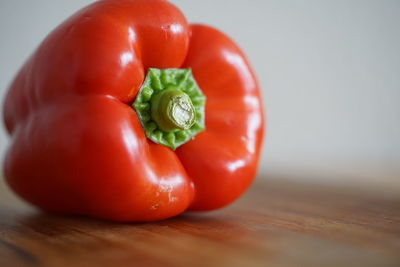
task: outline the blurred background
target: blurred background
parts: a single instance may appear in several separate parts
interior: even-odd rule
[[[252,63],[261,85],[268,122],[268,126],[259,173],[261,178],[281,177],[285,179],[308,180],[321,182],[350,184],[359,187],[383,187],[400,191],[400,0],[343,0],[337,1],[315,0],[301,1],[233,0],[229,1],[215,0],[190,1],[186,0],[170,0],[181,9],[190,22],[200,22],[214,26],[225,32],[241,46]],[[89,0],[0,0],[0,95],[2,103],[8,86],[16,72],[35,48],[52,29],[74,12],[93,1]],[[0,130],[0,154],[3,159],[8,141],[3,124]]]

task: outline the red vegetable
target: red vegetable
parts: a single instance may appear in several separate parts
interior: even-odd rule
[[[168,2],[160,0],[107,0],[94,3],[75,14],[54,30],[43,42],[18,73],[7,94],[4,109],[5,124],[12,138],[5,162],[5,176],[12,189],[25,200],[47,211],[70,214],[79,214],[117,221],[146,221],[162,219],[177,215],[186,210],[213,210],[229,204],[241,195],[250,184],[255,176],[263,133],[263,117],[259,89],[253,73],[240,49],[226,36],[213,28],[201,25],[188,25],[182,13]]]

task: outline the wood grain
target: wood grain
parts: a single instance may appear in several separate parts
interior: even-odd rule
[[[130,224],[113,223],[77,217],[64,217],[41,213],[18,200],[6,189],[0,185],[0,266],[178,266],[400,266],[400,195],[374,194],[342,188],[301,183],[285,182],[278,179],[270,179],[265,182],[257,182],[243,198],[233,205],[219,211],[207,213],[189,213],[167,220],[154,223]]]

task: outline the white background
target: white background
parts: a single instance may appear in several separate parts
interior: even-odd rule
[[[400,175],[400,1],[378,0],[314,1],[214,0],[191,1],[187,0],[172,0],[183,11],[190,22],[199,22],[215,26],[230,35],[244,50],[252,63],[260,82],[268,119],[268,129],[260,169],[260,173],[279,174],[289,178],[314,178],[328,180],[349,179],[358,183],[373,182],[377,184],[388,180],[398,182]],[[0,0],[0,94],[2,102],[7,87],[15,73],[32,51],[53,28],[78,9],[93,1],[87,0]],[[0,130],[0,153],[3,158],[8,141],[3,126]]]

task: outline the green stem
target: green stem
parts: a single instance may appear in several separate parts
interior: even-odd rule
[[[145,132],[146,136],[154,142],[175,149],[192,139],[197,134],[206,128],[204,124],[205,97],[199,88],[191,72],[191,69],[161,69],[149,68],[146,78],[133,104]]]
[[[185,130],[190,129],[193,125],[195,121],[195,109],[192,102],[187,94],[173,87],[162,91],[156,95],[151,99],[151,118],[156,122],[160,129],[168,132],[181,129],[181,130]]]

